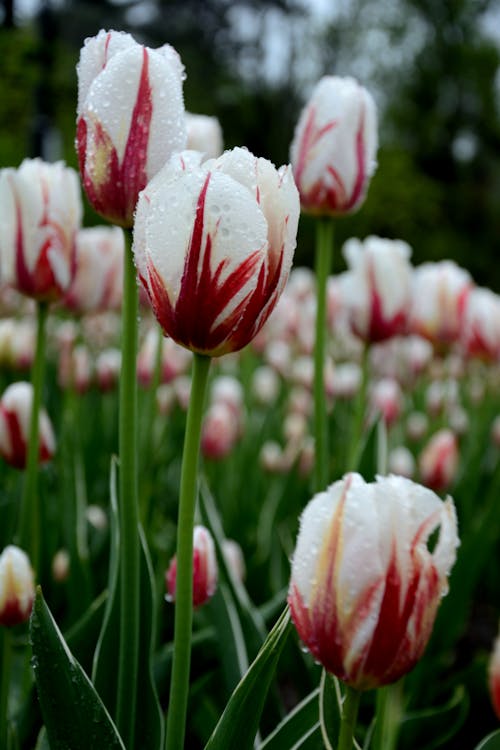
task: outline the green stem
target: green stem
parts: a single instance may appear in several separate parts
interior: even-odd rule
[[[403,699],[402,680],[392,685],[377,690],[376,705],[376,717],[375,728],[373,738],[373,750],[395,750],[397,743],[398,734],[403,712]]]
[[[343,703],[338,745],[337,750],[352,750],[357,717],[361,693],[353,688],[347,686]]]
[[[24,488],[21,503],[18,534],[19,546],[27,552],[34,568],[39,570],[40,562],[40,507],[38,491],[39,437],[39,416],[42,394],[45,365],[45,354],[46,322],[48,311],[48,306],[46,302],[37,302],[37,332],[34,364],[32,370],[32,376],[33,398],[30,419],[28,452]]]
[[[130,750],[135,746],[135,734],[140,617],[140,552],[137,465],[137,393],[136,372],[138,293],[135,268],[132,254],[130,233],[125,233],[127,240],[124,261],[124,289],[122,311],[122,354],[120,383],[119,442],[120,467],[119,474],[119,517],[120,537],[119,560],[120,598],[120,629],[117,710],[117,725],[125,745]]]
[[[366,405],[368,385],[368,361],[369,351],[368,347],[365,343],[363,347],[361,367],[361,380],[359,390],[356,397],[355,410],[350,440],[349,453],[347,464],[347,471],[356,471],[360,460],[362,449],[363,426],[366,410]]]
[[[316,224],[316,247],[315,256],[316,290],[317,302],[314,359],[314,426],[315,448],[315,471],[314,475],[315,491],[322,490],[327,486],[329,477],[328,466],[328,416],[325,402],[324,371],[326,340],[326,319],[327,285],[328,276],[331,270],[333,255],[333,222],[329,219],[319,219]]]
[[[162,359],[164,335],[160,326],[158,326],[156,332],[157,337],[155,350],[154,365],[151,382],[145,397],[146,401],[144,411],[147,418],[142,420],[141,443],[141,448],[147,464],[144,468],[146,475],[150,473],[153,467],[155,442],[155,435],[154,431],[157,408],[156,398],[162,375]],[[149,485],[146,490],[142,490],[142,500],[141,504],[142,516],[142,522],[146,529],[150,528],[152,511],[152,494]]]
[[[8,716],[9,690],[11,674],[11,651],[12,645],[10,629],[6,627],[0,627],[0,651],[1,655],[0,670],[0,748],[7,748],[8,736]]]
[[[192,603],[193,573],[193,532],[196,501],[197,475],[203,407],[210,363],[210,358],[194,353],[191,392],[184,442],[180,491],[177,539],[177,568],[175,602],[174,647],[166,739],[166,750],[182,750],[184,742],[189,682],[193,607]]]

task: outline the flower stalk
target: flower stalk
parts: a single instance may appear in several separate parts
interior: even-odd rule
[[[191,392],[184,442],[180,489],[176,556],[177,560],[177,570],[175,604],[174,641],[174,648],[166,738],[166,750],[180,750],[184,745],[190,665],[193,609],[193,534],[197,489],[197,476],[203,408],[211,358],[195,353],[193,361]]]
[[[120,469],[119,473],[120,575],[120,623],[119,668],[117,706],[117,725],[126,747],[134,747],[139,644],[140,577],[139,573],[140,557],[137,463],[137,395],[136,372],[138,293],[135,268],[132,255],[130,232],[125,232],[126,242],[124,265],[124,289],[122,313],[122,358],[120,383],[119,440]]]
[[[35,356],[32,371],[33,398],[30,419],[28,452],[24,486],[20,512],[18,536],[19,546],[26,551],[36,570],[39,566],[40,544],[40,508],[38,492],[39,433],[39,417],[44,377],[45,364],[46,324],[48,312],[48,304],[44,302],[37,302],[37,330]]]
[[[361,692],[349,686],[345,686],[345,694],[342,709],[341,721],[338,744],[338,750],[352,750],[355,730],[361,694]]]
[[[324,368],[326,348],[326,318],[327,286],[328,276],[332,267],[333,251],[333,221],[328,218],[317,219],[316,226],[316,237],[315,268],[317,293],[316,325],[314,355],[314,426],[315,448],[315,463],[314,482],[316,490],[324,489],[328,483],[328,418],[325,400],[324,375]]]

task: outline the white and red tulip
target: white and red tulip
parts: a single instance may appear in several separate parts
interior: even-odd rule
[[[5,548],[0,556],[0,625],[10,627],[27,621],[30,615],[35,594],[34,581],[34,574],[28,557],[24,551],[14,545],[10,545]]]
[[[27,382],[16,382],[7,387],[0,400],[0,454],[6,462],[15,467],[21,469],[25,468],[27,462],[30,422],[33,399],[33,386]],[[53,457],[56,447],[55,439],[51,423],[45,410],[41,409],[39,413],[39,463],[45,463]]]

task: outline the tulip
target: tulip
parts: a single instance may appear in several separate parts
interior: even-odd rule
[[[256,158],[246,150],[240,148],[227,152],[218,159],[200,163],[200,154],[185,152],[170,161],[140,195],[134,228],[134,254],[140,279],[148,293],[155,314],[165,334],[189,349],[203,355],[216,356],[241,349],[256,335],[273,309],[285,285],[292,261],[299,213],[298,194],[289,169],[285,166],[278,170],[267,160]]]
[[[405,332],[411,303],[411,268],[409,262],[411,250],[407,244],[399,240],[391,240],[370,236],[363,243],[354,238],[347,241],[342,249],[350,270],[343,277],[343,295],[352,331],[363,340],[369,342],[379,342]]]
[[[470,292],[464,318],[464,324],[461,334],[461,342],[463,349],[468,356],[481,358],[489,361],[498,362],[500,358],[500,297],[488,289],[474,288]]]
[[[237,580],[243,582],[246,576],[246,567],[243,552],[240,545],[235,540],[229,539],[224,539],[222,542],[222,551],[226,564]]]
[[[35,593],[34,586],[34,576],[29,559],[24,551],[14,545],[10,545],[5,548],[0,556],[0,625],[10,627],[27,621],[30,615]]]
[[[52,301],[61,298],[69,288],[74,272],[75,236],[80,224],[82,209],[78,175],[74,170],[65,166],[63,162],[48,164],[39,159],[25,159],[18,169],[7,168],[0,171],[0,274],[2,281],[11,285],[20,292],[41,301]]]
[[[388,461],[389,473],[399,475],[410,479],[414,476],[415,470],[415,460],[412,453],[404,446],[398,446],[393,448],[389,454]]]
[[[201,443],[201,451],[204,457],[214,460],[219,460],[228,456],[237,442],[240,432],[240,425],[237,417],[229,405],[224,402],[215,402],[210,407],[205,415],[202,426]]]
[[[370,178],[374,171],[377,146],[377,129],[375,104],[369,92],[354,79],[325,76],[317,83],[308,102],[300,115],[291,146],[291,160],[303,210],[309,213],[324,215],[346,214],[358,209],[364,199]]]
[[[84,313],[116,309],[120,307],[122,298],[124,241],[122,230],[117,227],[96,227],[80,229],[76,237],[76,250],[75,275],[72,283],[63,301],[64,306],[77,313]]]
[[[413,276],[413,287],[412,294],[413,300],[410,318],[410,329],[415,333],[426,338],[439,347],[448,346],[458,340],[463,326],[465,312],[469,296],[473,283],[469,274],[451,261],[443,261],[436,263],[425,263],[415,269]]]
[[[185,114],[187,133],[187,149],[201,152],[207,158],[216,158],[222,154],[223,150],[223,139],[221,126],[217,118],[199,114],[194,114],[186,112]]]
[[[293,621],[304,644],[325,668],[356,690],[364,690],[392,683],[410,670],[421,657],[429,639],[440,600],[447,591],[450,571],[455,560],[458,541],[455,508],[450,497],[444,503],[431,491],[403,477],[378,477],[375,483],[366,483],[360,475],[351,473],[314,497],[306,507],[301,517],[299,534],[293,560],[288,600]],[[428,549],[427,542],[431,534],[439,528],[439,538],[432,552]]]
[[[117,385],[119,378],[121,366],[121,353],[118,349],[110,348],[103,351],[97,356],[95,364],[95,371],[98,388],[102,392],[107,392],[113,389]]]
[[[6,462],[17,468],[22,469],[26,466],[28,450],[28,438],[33,398],[33,389],[31,384],[26,382],[17,382],[10,385],[4,392],[0,400],[0,454]],[[54,454],[56,445],[52,427],[47,413],[42,409],[39,413],[39,440],[38,463],[48,462]]]
[[[372,385],[370,392],[370,408],[371,414],[375,417],[380,414],[388,427],[394,424],[402,412],[403,404],[403,394],[400,386],[398,382],[392,378],[383,378]]]
[[[202,605],[212,597],[216,590],[218,571],[214,543],[210,533],[204,526],[195,526],[193,533],[193,606],[198,607]],[[177,569],[176,556],[171,561],[165,577],[168,601],[175,601]]]
[[[182,85],[185,71],[177,53],[169,44],[154,50],[140,45],[127,33],[101,30],[97,36],[87,39],[81,51],[78,67],[77,151],[83,184],[89,200],[96,211],[113,223],[131,228],[138,195],[148,182],[163,166],[173,153],[184,148],[186,139]]]
[[[488,674],[488,682],[491,700],[493,708],[498,719],[500,719],[500,634],[495,640],[489,661]]]
[[[266,365],[261,365],[255,369],[252,375],[251,390],[256,401],[259,405],[266,406],[270,406],[276,403],[279,396],[281,385],[280,378],[274,369]]]
[[[450,430],[445,428],[440,430],[433,435],[424,448],[419,458],[419,469],[421,480],[425,485],[436,491],[446,490],[455,478],[458,468],[459,456],[457,440],[455,434]]]

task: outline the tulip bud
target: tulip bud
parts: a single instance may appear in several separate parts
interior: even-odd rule
[[[238,440],[240,429],[237,417],[229,405],[223,402],[216,402],[210,406],[205,415],[203,421],[201,437],[201,449],[202,455],[206,458],[214,460],[219,460],[224,458],[229,455]]]
[[[421,657],[429,639],[441,597],[447,592],[449,575],[455,559],[458,544],[456,514],[451,497],[444,503],[431,491],[403,477],[378,477],[375,483],[366,483],[359,474],[347,475],[313,498],[303,512],[293,561],[288,600],[293,621],[304,644],[324,667],[355,689],[366,690],[394,682],[411,669]],[[432,553],[427,546],[428,538],[439,528],[439,537]]]
[[[378,342],[405,332],[411,303],[411,268],[409,262],[411,249],[404,241],[383,239],[371,236],[362,243],[356,239],[349,239],[342,249],[350,270],[345,274],[343,284],[344,302],[353,332],[362,339],[369,342]]]
[[[243,582],[246,575],[246,567],[242,549],[238,543],[231,539],[224,539],[222,543],[222,551],[227,565],[233,573],[238,581]]]
[[[265,365],[261,365],[254,370],[252,377],[252,382],[251,387],[253,395],[257,402],[264,406],[269,406],[273,404],[277,401],[280,392],[281,384],[280,379],[275,370],[270,367]]]
[[[54,580],[58,583],[63,583],[68,579],[70,572],[70,568],[71,562],[68,550],[60,548],[54,556],[52,563],[52,575]]]
[[[74,312],[81,313],[116,309],[120,307],[122,298],[124,242],[123,231],[117,227],[93,227],[79,230],[76,237],[76,250],[75,275],[69,290],[63,300],[63,305]]]
[[[197,607],[202,605],[212,597],[216,590],[218,573],[214,543],[210,533],[204,526],[195,526],[193,534],[193,606]],[[168,601],[175,601],[177,562],[175,556],[171,561],[165,577],[167,592]]]
[[[345,214],[356,210],[363,202],[371,175],[374,171],[377,146],[377,129],[375,104],[369,92],[352,78],[325,76],[316,85],[308,102],[301,113],[291,146],[291,159],[298,188],[303,211],[320,215]]]
[[[29,559],[25,552],[16,546],[10,545],[5,548],[0,556],[0,624],[9,627],[27,621],[30,615],[35,593],[34,586],[34,576]]]
[[[63,162],[48,164],[39,159],[25,159],[18,169],[2,169],[0,175],[0,277],[20,292],[39,300],[52,301],[61,298],[69,288],[74,273],[75,251],[75,236],[80,224],[82,209],[78,175],[73,169],[65,167]]]
[[[371,414],[375,416],[380,414],[384,420],[387,426],[393,425],[400,415],[403,407],[403,395],[399,383],[395,380],[391,378],[383,378],[374,384],[371,389],[370,396],[370,408]]]
[[[442,429],[433,435],[421,453],[419,460],[419,470],[422,483],[436,491],[442,491],[449,487],[457,473],[459,459],[458,444],[455,434],[450,429]]]
[[[89,200],[95,210],[113,223],[131,228],[138,195],[148,182],[163,166],[173,153],[185,147],[186,134],[182,90],[184,70],[177,52],[168,44],[154,50],[140,45],[127,33],[101,30],[98,35],[85,41],[77,68],[78,81],[77,149],[83,184]]]
[[[414,476],[415,470],[415,460],[412,453],[404,446],[398,446],[390,451],[388,459],[388,464],[389,472],[410,479]]]
[[[500,296],[487,289],[475,288],[470,292],[464,318],[464,324],[461,334],[461,340],[462,348],[469,357],[478,357],[489,361],[498,362],[500,358]]]
[[[187,131],[187,149],[201,152],[205,158],[217,158],[223,153],[223,140],[222,131],[218,118],[199,114],[194,114],[186,112],[185,116]]]
[[[409,440],[415,442],[421,440],[425,435],[429,426],[429,421],[427,416],[422,412],[414,411],[409,414],[406,423],[406,433]]]
[[[462,331],[465,312],[470,291],[473,284],[468,272],[460,268],[453,261],[442,261],[437,263],[425,263],[415,269],[413,275],[413,300],[410,318],[410,327],[413,332],[426,338],[439,347],[447,346],[457,341]]]
[[[292,262],[299,214],[298,194],[289,169],[285,166],[278,170],[267,160],[257,158],[242,148],[226,152],[218,159],[200,163],[200,155],[195,152],[183,152],[170,161],[142,192],[138,203],[134,228],[134,254],[139,277],[149,296],[154,312],[165,334],[192,351],[211,356],[217,356],[241,349],[256,335],[273,309],[285,285]]]
[[[95,366],[95,370],[98,388],[102,392],[107,392],[111,390],[117,385],[121,369],[121,352],[117,349],[111,348],[100,352],[96,359]]]
[[[26,382],[18,382],[10,385],[4,392],[0,400],[0,454],[6,462],[15,467],[21,469],[25,468],[27,459],[30,423],[33,398],[33,388],[31,384]],[[56,444],[51,423],[45,410],[41,409],[39,413],[39,464],[49,461],[55,453]]]
[[[488,682],[491,700],[493,708],[498,719],[500,720],[500,635],[496,637],[490,657],[488,672]]]

